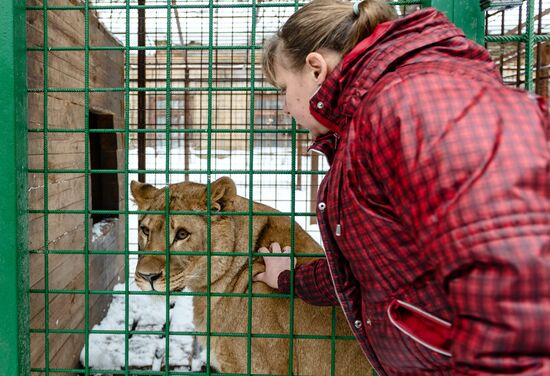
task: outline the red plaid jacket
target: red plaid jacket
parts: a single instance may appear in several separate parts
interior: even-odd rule
[[[550,235],[549,118],[545,101],[521,90],[504,86],[486,50],[465,38],[442,14],[431,8],[380,26],[343,59],[310,101],[311,114],[334,132],[317,139],[312,148],[323,152],[332,164],[318,191],[318,217],[327,257],[295,268],[295,295],[316,305],[341,305],[358,341],[380,375],[408,375],[447,374],[476,375],[493,374],[550,375]],[[289,271],[279,275],[280,291],[289,292]]]

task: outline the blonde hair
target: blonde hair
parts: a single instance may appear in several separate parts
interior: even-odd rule
[[[294,13],[271,39],[266,42],[263,53],[262,64],[265,77],[272,84],[276,86],[275,63],[283,64],[287,68],[299,72],[304,66],[307,55],[311,52],[327,49],[338,53],[342,56],[351,51],[360,41],[369,36],[378,24],[395,19],[397,16],[394,8],[384,0],[363,0],[358,5],[358,16],[354,12],[352,2],[336,0],[313,0]]]

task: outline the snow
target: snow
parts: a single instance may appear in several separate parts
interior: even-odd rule
[[[113,218],[108,218],[94,224],[92,228],[91,235],[92,237],[91,242],[93,243],[104,236],[108,232],[111,227],[112,222],[116,222],[117,220]]]
[[[102,374],[100,370],[115,370],[124,368],[125,362],[125,334],[106,334],[92,333],[89,338],[88,366],[94,370],[92,374]],[[141,331],[164,331],[164,325],[166,317],[166,301],[164,297],[141,295],[128,295],[128,330]],[[138,368],[143,369],[160,370],[164,367],[166,347],[166,338],[162,335],[147,335],[131,334],[128,341],[128,366],[132,369]],[[169,355],[171,368],[177,368],[188,370],[199,370],[204,364],[204,356],[198,353],[194,360],[192,355],[193,343],[193,337],[184,335],[169,335]],[[193,330],[191,297],[171,297],[171,306],[169,319],[170,325],[169,331],[188,332]],[[93,330],[125,330],[125,295],[113,295],[112,302],[105,317]],[[125,284],[117,284],[113,291],[124,291]],[[81,363],[85,365],[85,348],[83,348],[80,357]],[[129,291],[135,291],[139,290],[132,281],[129,286]]]

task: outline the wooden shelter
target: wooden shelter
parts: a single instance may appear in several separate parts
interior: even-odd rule
[[[124,255],[92,254],[95,249],[124,252],[125,219],[123,215],[96,214],[90,215],[89,210],[124,210],[124,174],[88,173],[89,169],[124,169],[124,133],[104,132],[93,132],[94,129],[124,129],[124,93],[119,90],[86,92],[87,82],[89,88],[124,88],[124,50],[90,50],[87,60],[85,53],[86,40],[84,34],[86,18],[83,8],[74,10],[48,10],[47,15],[47,41],[44,34],[44,11],[27,11],[28,65],[28,122],[29,208],[31,212],[29,219],[30,276],[31,368],[78,367],[85,336],[56,332],[56,330],[81,330],[84,334],[86,323],[90,328],[102,318],[103,312],[110,301],[110,295],[87,294],[87,290],[110,290],[117,281],[123,281]],[[89,46],[122,46],[97,19],[96,13],[90,10],[88,18]],[[60,1],[49,1],[47,5],[82,6],[78,0],[65,0],[62,5]],[[41,0],[31,0],[28,6],[42,6]]]

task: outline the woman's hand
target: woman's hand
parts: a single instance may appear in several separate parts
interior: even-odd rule
[[[278,277],[280,273],[286,270],[290,270],[290,255],[287,257],[263,257],[266,269],[265,272],[259,273],[252,280],[263,282],[274,289],[278,289]],[[290,247],[288,245],[282,249],[279,243],[272,243],[269,250],[264,247],[260,248],[257,252],[264,253],[271,253],[275,254],[280,253],[290,253]],[[294,267],[296,264],[296,259],[294,259]]]

